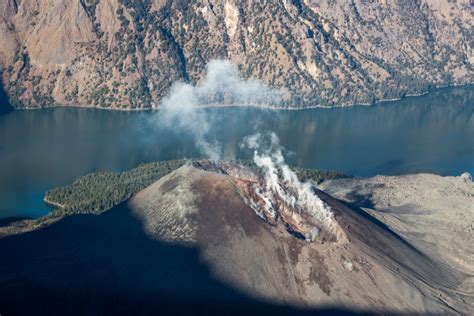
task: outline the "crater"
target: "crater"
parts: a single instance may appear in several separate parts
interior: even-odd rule
[[[227,175],[239,194],[244,203],[252,209],[258,217],[271,226],[283,226],[287,232],[295,238],[317,243],[334,242],[340,241],[345,235],[332,214],[331,208],[320,199],[316,189],[312,183],[304,183],[306,192],[301,192],[303,189],[283,179],[278,179],[278,190],[269,190],[266,178],[260,172],[239,164],[225,161],[217,161],[203,160],[191,163],[194,168]]]

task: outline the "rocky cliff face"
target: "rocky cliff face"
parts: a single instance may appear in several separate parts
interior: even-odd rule
[[[473,28],[473,2],[468,0],[448,1],[325,0],[237,1],[196,0],[192,1],[138,0],[67,0],[45,1],[4,0],[0,5],[0,62],[4,84],[15,107],[35,107],[55,105],[72,105],[117,108],[148,108],[157,105],[176,80],[199,83],[205,73],[205,66],[211,59],[228,59],[238,66],[242,77],[258,79],[284,93],[283,106],[336,105],[359,103],[423,92],[436,85],[471,83],[474,77]]]

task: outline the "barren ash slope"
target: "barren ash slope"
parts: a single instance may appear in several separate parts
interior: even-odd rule
[[[449,226],[435,215],[422,216],[418,213],[426,203],[425,198],[411,197],[419,204],[404,212],[406,218],[417,215],[416,222],[406,222],[409,228],[393,222],[398,218],[385,213],[377,215],[358,207],[356,203],[343,202],[309,184],[300,183],[284,166],[278,171],[269,169],[262,175],[246,167],[226,162],[197,161],[181,167],[139,192],[123,204],[100,215],[82,215],[66,217],[58,222],[32,232],[1,238],[0,248],[4,254],[0,263],[0,305],[8,314],[49,313],[54,310],[70,314],[98,313],[139,314],[154,312],[232,313],[269,312],[276,314],[291,314],[318,311],[325,313],[373,313],[468,314],[473,307],[472,227],[469,235],[457,228],[472,220],[472,210],[465,209],[464,202],[472,204],[474,185],[458,179],[436,179],[445,184],[452,182],[463,188],[464,199],[462,205],[450,204],[453,211],[467,217],[452,217]],[[323,185],[325,189],[338,197],[353,184],[340,180]],[[447,239],[436,247],[432,243],[441,238],[444,233]],[[386,183],[404,183],[404,177]],[[450,192],[440,192],[440,196],[449,196]],[[451,241],[460,246],[454,250]],[[272,177],[280,172],[283,178]]]
[[[382,221],[392,229],[400,233],[409,241],[419,249],[448,263],[453,267],[469,276],[463,283],[461,287],[465,293],[474,291],[474,281],[472,277],[474,269],[474,249],[472,245],[474,241],[474,186],[471,175],[465,173],[458,177],[443,177],[431,174],[415,174],[399,176],[379,176],[362,179],[330,180],[323,183],[321,189],[339,199],[363,208],[368,213]],[[471,305],[473,300],[471,296]]]
[[[413,246],[425,239],[423,235],[406,239],[402,231],[396,231],[361,209],[342,202],[319,190],[313,191],[325,207],[333,213],[331,227],[311,218],[305,218],[296,210],[275,200],[271,201],[271,205],[278,205],[279,214],[274,222],[269,215],[258,216],[254,208],[258,204],[264,210],[265,202],[249,194],[246,189],[249,182],[257,180],[239,167],[223,164],[196,164],[183,167],[140,192],[129,201],[129,206],[144,223],[145,230],[156,239],[187,244],[198,248],[202,258],[218,278],[244,292],[266,301],[308,308],[335,306],[359,310],[414,313],[466,313],[473,308],[472,265],[457,269],[435,253]],[[311,226],[317,226],[320,230],[316,237],[306,234]]]

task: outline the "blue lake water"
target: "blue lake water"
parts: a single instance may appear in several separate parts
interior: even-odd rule
[[[296,111],[279,111],[251,108],[217,108],[204,110],[208,117],[210,127],[210,138],[222,143],[224,158],[250,158],[251,153],[241,151],[239,145],[243,137],[258,131],[270,130],[276,133],[287,150],[287,158],[290,163],[309,168],[331,169],[357,176],[370,176],[378,174],[393,175],[418,172],[429,172],[444,175],[457,175],[466,171],[474,173],[474,86],[441,89],[423,96],[406,98],[400,101],[386,102],[370,107],[363,106],[327,109],[311,109]],[[17,216],[37,217],[46,214],[50,209],[42,201],[45,191],[55,186],[67,184],[79,176],[95,171],[104,170],[120,171],[132,168],[140,163],[158,160],[202,156],[195,146],[193,137],[185,132],[164,127],[160,120],[159,112],[120,112],[90,109],[57,108],[31,111],[14,111],[0,116],[0,217]]]

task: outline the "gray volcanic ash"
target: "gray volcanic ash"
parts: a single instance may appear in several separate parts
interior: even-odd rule
[[[420,251],[400,235],[361,209],[344,204],[314,187],[310,191],[318,201],[315,207],[324,206],[325,211],[330,212],[331,226],[325,226],[306,209],[300,208],[298,199],[291,204],[275,192],[271,195],[264,195],[267,177],[264,170],[262,175],[242,166],[225,162],[201,161],[180,168],[137,194],[128,202],[128,206],[142,222],[147,233],[154,239],[175,244],[183,244],[200,250],[200,256],[218,280],[253,297],[270,302],[302,307],[333,306],[381,312],[431,313],[466,312],[469,297],[458,289],[465,280],[465,276],[445,263]],[[278,183],[284,195],[299,198],[299,194],[293,191],[291,184],[279,177]],[[311,234],[316,226],[320,234],[313,240]],[[334,227],[335,235],[326,227]]]
[[[177,301],[173,308],[182,309],[189,302],[210,308],[225,309],[224,315],[245,303],[249,297],[254,302],[299,309],[348,309],[357,312],[423,314],[468,314],[472,309],[472,271],[469,260],[459,261],[469,253],[469,233],[461,229],[472,212],[468,205],[451,203],[452,223],[463,221],[454,230],[434,214],[416,213],[424,208],[404,209],[402,214],[379,214],[336,199],[312,185],[291,181],[291,175],[283,175],[282,164],[277,167],[276,188],[267,187],[270,169],[261,166],[254,170],[232,163],[206,160],[182,166],[136,194],[128,201],[100,215],[71,216],[36,231],[0,238],[0,249],[8,254],[0,261],[0,306],[28,315],[53,302],[64,302],[55,309],[63,313],[104,310],[130,314],[156,314],[172,298]],[[450,190],[458,186],[456,200],[472,201],[472,185],[456,179],[445,183]],[[339,194],[362,180],[350,179],[320,185]],[[374,191],[377,207],[389,197],[393,204],[393,195],[379,194],[392,189],[363,187]],[[433,194],[440,186],[434,182],[433,186],[423,194],[413,194],[414,203],[433,198]],[[415,184],[402,177],[389,181],[412,191]],[[441,240],[450,232],[464,254],[446,249],[453,248],[451,239]],[[329,226],[313,215],[311,209],[329,215]],[[431,242],[437,240],[444,255],[432,251]],[[403,222],[397,222],[397,218],[410,220],[410,234]],[[301,186],[311,188],[307,193],[300,193]],[[320,231],[316,238],[312,236],[315,226]],[[262,150],[256,150],[258,158],[264,154]],[[336,234],[332,235],[328,227],[334,227]],[[446,196],[439,195],[439,199],[446,202]],[[457,217],[459,211],[466,216]]]

